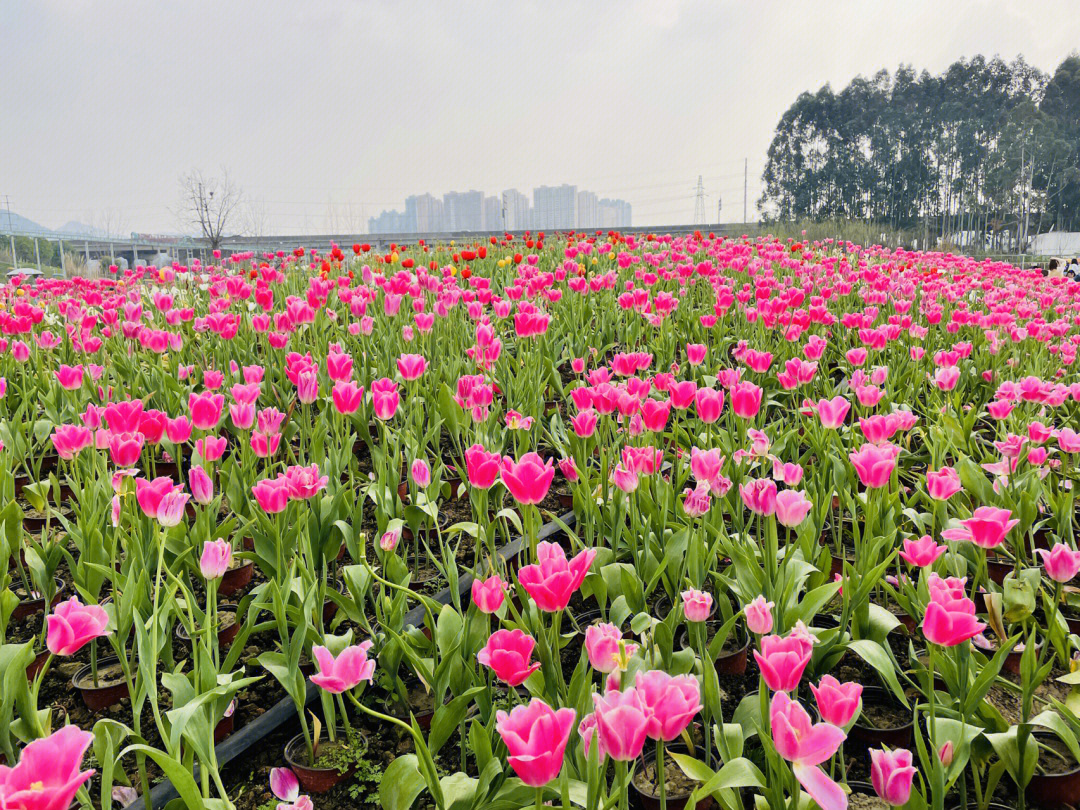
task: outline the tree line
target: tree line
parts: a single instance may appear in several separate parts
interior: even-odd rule
[[[937,76],[902,65],[892,74],[883,69],[871,78],[858,77],[837,94],[828,84],[815,93],[803,92],[781,118],[769,149],[759,208],[766,220],[867,220],[888,228],[923,234],[924,242],[978,233],[986,248],[1010,249],[1024,243],[1026,236],[1048,230],[1080,230],[1080,56],[1070,55],[1048,76],[1019,57],[1012,63],[980,56],[958,61]]]

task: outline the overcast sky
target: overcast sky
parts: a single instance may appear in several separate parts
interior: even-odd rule
[[[480,189],[491,195],[513,186],[529,193],[535,185],[569,183],[632,202],[635,225],[692,222],[696,179],[702,174],[711,218],[720,193],[723,221],[742,221],[744,159],[748,159],[751,219],[772,131],[798,93],[907,63],[937,73],[959,57],[1020,55],[1048,73],[1080,43],[1076,0],[841,0],[697,2],[690,0],[433,2],[318,0],[201,1],[5,0],[0,6],[0,195],[9,195],[12,210],[52,228],[71,220],[145,232],[177,231],[178,175],[196,166],[211,175],[226,168],[271,233],[356,231],[383,208],[400,207],[410,193]]]

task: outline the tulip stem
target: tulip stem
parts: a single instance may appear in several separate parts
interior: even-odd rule
[[[657,777],[659,793],[660,806],[661,810],[666,810],[666,774],[665,751],[665,744],[662,738],[657,741],[656,761],[657,765]]]
[[[543,787],[537,787],[535,790],[535,806],[536,810],[540,810],[543,806]]]

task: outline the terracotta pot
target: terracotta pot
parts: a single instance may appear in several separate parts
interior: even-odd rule
[[[95,686],[90,664],[81,668],[72,679],[72,686],[79,691],[87,708],[95,712],[117,703],[129,695],[127,684],[119,667],[119,659],[115,657],[102,659],[98,663],[99,682]],[[107,672],[108,678],[102,678]]]
[[[651,793],[638,787],[635,780],[631,780],[631,791],[637,798],[637,804],[644,810],[660,810],[661,806],[660,798],[658,794]],[[665,799],[668,810],[685,810],[691,793],[673,795],[669,792]],[[655,762],[655,748],[650,747],[644,752],[642,757],[637,764],[636,772],[642,772],[645,764]],[[665,768],[673,761],[669,753],[688,753],[686,746],[681,744],[675,745],[670,744],[666,746]],[[712,796],[706,796],[697,802],[694,810],[709,810],[715,805]]]
[[[240,566],[228,569],[223,575],[218,585],[218,594],[225,597],[229,596],[246,587],[252,580],[254,568],[252,560],[246,560]]]
[[[219,621],[222,627],[217,633],[218,647],[226,647],[231,643],[238,633],[240,626],[239,618],[236,613],[237,605],[219,605],[218,610]],[[190,642],[190,638],[185,627],[178,622],[176,629],[176,638],[186,642]]]
[[[887,745],[891,748],[905,748],[911,745],[913,737],[913,721],[909,719],[894,727],[886,728],[877,728],[861,722],[865,718],[861,715],[849,732],[848,739],[860,747],[871,748]],[[891,693],[881,687],[869,686],[862,691],[862,699],[864,710],[867,704],[884,705],[892,705],[898,703]]]
[[[1080,802],[1080,764],[1074,762],[1073,769],[1063,773],[1033,775],[1026,790],[1026,796],[1029,800],[1046,807],[1074,806]],[[1044,733],[1037,733],[1032,736],[1044,739],[1057,739],[1055,735]],[[1029,745],[1034,742],[1029,739]]]
[[[296,775],[303,792],[312,793],[325,793],[341,782],[351,777],[355,772],[355,765],[344,771],[340,771],[335,768],[317,768],[305,763],[307,759],[306,743],[303,734],[299,734],[288,742],[284,750],[284,756],[286,763]],[[344,737],[346,733],[343,728],[338,728],[338,737]]]
[[[12,621],[20,621],[28,617],[44,611],[46,606],[44,596],[22,600],[15,607],[10,617]],[[60,602],[66,587],[62,580],[58,578],[54,578],[57,587],[57,591],[50,604],[50,607],[54,606]]]
[[[46,649],[37,654],[34,660],[27,666],[26,671],[27,677],[29,681],[33,681],[44,666],[50,655],[49,651]]]
[[[722,651],[714,661],[714,667],[718,675],[727,675],[740,676],[746,673],[750,643],[749,635],[742,632],[737,625],[732,632],[737,638],[741,635],[745,635],[745,643],[740,647],[734,650]],[[685,648],[693,646],[693,640],[688,627],[682,626],[675,644]],[[714,620],[706,622],[706,626],[710,628],[718,628],[721,623]]]
[[[221,742],[233,733],[235,726],[235,712],[237,704],[234,699],[231,704],[233,711],[224,716],[216,725],[214,731],[214,739],[215,745]]]

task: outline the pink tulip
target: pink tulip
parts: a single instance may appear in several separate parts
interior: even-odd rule
[[[427,361],[422,355],[414,354],[407,354],[399,357],[397,361],[397,365],[399,372],[404,380],[409,381],[415,380],[422,376],[427,368]]]
[[[332,390],[332,402],[338,413],[345,415],[354,413],[362,406],[364,387],[350,381],[340,381],[335,384]]]
[[[637,649],[637,644],[628,644],[622,641],[622,632],[616,625],[608,623],[602,623],[586,627],[584,645],[591,666],[598,671],[607,674],[619,669],[619,661],[624,657],[631,657]]]
[[[206,505],[210,503],[214,496],[214,486],[212,478],[202,466],[197,465],[192,467],[189,473],[189,485],[194,500],[201,505]]]
[[[73,460],[83,450],[93,444],[93,434],[89,428],[81,425],[65,424],[56,427],[50,439],[60,458],[69,461]]]
[[[589,438],[594,434],[598,420],[597,412],[591,408],[586,408],[570,419],[571,426],[576,434],[579,438]]]
[[[817,687],[810,683],[810,688],[815,698],[822,720],[835,726],[846,727],[859,712],[863,685],[856,682],[841,683],[832,675],[824,675]]]
[[[635,687],[622,691],[609,690],[603,697],[597,694],[593,695],[597,731],[602,751],[614,760],[624,762],[633,761],[641,755],[646,738],[649,725],[649,717],[642,698]]]
[[[953,467],[944,467],[937,471],[927,471],[927,490],[931,498],[942,501],[947,500],[963,488],[959,475]]]
[[[316,401],[319,395],[319,379],[316,370],[298,372],[296,376],[297,400],[303,404],[310,404]]]
[[[495,482],[499,476],[501,469],[501,459],[497,453],[489,453],[479,444],[473,444],[465,452],[466,471],[470,485],[478,489],[489,489]]]
[[[367,658],[367,651],[372,647],[372,642],[368,640],[358,645],[348,646],[335,658],[326,647],[316,645],[311,650],[320,671],[311,677],[311,681],[328,692],[338,694],[350,690],[362,682],[371,681],[376,667],[376,660]]]
[[[230,419],[235,427],[240,430],[248,430],[253,426],[256,416],[256,410],[254,404],[250,403],[233,403],[229,405]]]
[[[521,504],[539,504],[546,497],[554,476],[553,460],[549,459],[545,463],[536,452],[529,452],[522,456],[521,460],[516,462],[509,455],[502,458],[501,478],[511,495]]]
[[[175,418],[166,419],[165,432],[169,441],[175,444],[180,444],[189,440],[193,430],[193,426],[189,419],[182,415]]]
[[[820,399],[814,407],[822,426],[828,429],[836,429],[843,425],[850,408],[850,402],[845,398],[839,395],[830,400]]]
[[[284,802],[294,803],[300,798],[299,788],[300,789],[298,778],[290,768],[271,768],[269,780],[271,790],[276,797]]]
[[[695,589],[690,589],[681,593],[684,615],[689,622],[704,622],[712,612],[713,599],[711,594]]]
[[[94,735],[73,725],[66,725],[45,738],[35,740],[26,745],[16,766],[0,765],[0,805],[11,810],[67,810],[71,805],[79,789],[95,774],[95,770],[79,771],[85,754],[94,739]]]
[[[770,479],[748,479],[746,484],[739,484],[739,493],[747,509],[756,514],[767,516],[773,515],[776,509],[777,489],[775,482]]]
[[[867,443],[856,452],[849,453],[849,457],[863,485],[869,488],[880,488],[886,486],[896,465],[896,448],[890,445],[882,446]]]
[[[353,361],[351,356],[344,353],[330,352],[326,359],[327,372],[329,377],[336,382],[341,382],[349,380],[352,376],[353,370]]]
[[[28,344],[22,340],[18,340],[13,343],[11,352],[15,360],[19,362],[26,362],[29,358],[30,350]]]
[[[400,406],[400,396],[397,383],[388,378],[382,378],[372,382],[370,387],[374,414],[379,419],[385,421],[393,418]]]
[[[725,396],[723,391],[709,388],[698,388],[695,397],[696,408],[699,420],[707,424],[714,424],[719,418],[723,408]]]
[[[691,471],[696,481],[706,483],[710,483],[720,475],[725,459],[718,447],[704,450],[692,446],[691,451]]]
[[[809,715],[799,702],[792,700],[785,692],[779,692],[773,696],[770,706],[770,721],[774,745],[778,754],[784,759],[792,763],[792,770],[801,785],[822,810],[843,810],[847,805],[847,797],[842,788],[828,777],[819,766],[835,754],[846,735],[841,729],[828,723],[812,724]]]
[[[906,749],[887,750],[883,749],[871,749],[869,753],[871,758],[871,782],[877,795],[888,804],[897,807],[907,804],[910,797],[915,770],[912,752]]]
[[[1080,434],[1070,428],[1063,428],[1057,431],[1056,437],[1059,447],[1064,452],[1073,454],[1080,453]]]
[[[691,380],[672,382],[669,392],[673,408],[677,410],[686,410],[694,403],[697,387],[696,381]]]
[[[760,410],[762,402],[762,389],[753,383],[747,382],[739,382],[731,390],[731,405],[733,413],[738,417],[746,419],[754,418]]]
[[[499,610],[504,602],[506,593],[506,583],[498,574],[494,574],[486,580],[474,579],[471,588],[471,596],[472,602],[482,613],[492,614]]]
[[[47,627],[46,646],[53,655],[65,657],[73,655],[92,640],[107,635],[108,616],[105,610],[97,605],[83,605],[78,597],[74,596],[68,600],[57,605],[52,613],[46,617]]]
[[[189,494],[183,492],[179,486],[164,494],[159,504],[155,517],[160,525],[167,528],[179,525],[183,519],[187,502],[190,498]]]
[[[984,549],[991,549],[1001,544],[1010,530],[1019,523],[1019,519],[1011,519],[1011,510],[989,506],[982,506],[977,508],[971,518],[961,521],[962,527],[942,531],[942,538],[955,541],[969,541]]]
[[[690,365],[695,367],[701,365],[704,361],[706,356],[707,348],[704,344],[686,344],[687,361]]]
[[[61,365],[55,373],[55,377],[63,389],[70,391],[77,390],[82,387],[85,372],[82,365],[73,366]]]
[[[785,490],[776,495],[775,506],[776,519],[783,525],[789,528],[795,527],[802,523],[812,508],[812,503],[806,496],[805,491]]]
[[[518,575],[519,582],[541,610],[548,612],[562,611],[566,608],[572,596],[580,587],[596,554],[596,549],[584,549],[568,562],[563,547],[543,540],[537,547],[538,563],[522,567]]]
[[[267,458],[274,455],[277,451],[280,444],[281,436],[279,433],[268,434],[258,431],[253,431],[250,441],[250,446],[257,457],[262,458]]]
[[[500,629],[491,634],[484,648],[477,653],[477,659],[479,663],[490,668],[499,680],[511,687],[516,687],[525,682],[531,674],[540,668],[540,662],[529,663],[536,643],[534,638],[519,629],[510,630]]]
[[[192,423],[196,429],[209,430],[217,426],[220,421],[224,404],[224,396],[219,393],[214,394],[208,393],[197,394],[190,393],[188,403],[188,407]]]
[[[635,681],[636,689],[644,707],[648,723],[646,734],[652,739],[670,742],[677,738],[689,725],[693,718],[702,708],[699,683],[692,675],[672,676],[660,670],[652,670],[647,672],[638,672]]]
[[[684,495],[683,508],[686,514],[691,517],[699,517],[708,513],[711,506],[710,489],[709,484],[699,483],[697,487],[692,490],[688,488],[684,490]]]
[[[380,538],[379,543],[380,549],[386,552],[393,551],[400,540],[402,532],[400,527],[388,530],[384,532]]]
[[[910,565],[922,568],[930,566],[946,552],[947,546],[939,545],[927,534],[917,540],[909,538],[903,541],[903,549],[899,552],[899,556]]]
[[[773,602],[767,601],[763,595],[759,595],[745,606],[744,613],[748,630],[756,635],[764,635],[770,633],[774,624],[772,610],[775,606]]]
[[[139,428],[144,408],[141,399],[111,403],[105,406],[104,413],[106,423],[110,431],[114,433],[137,433]]]
[[[754,650],[754,656],[766,684],[773,691],[791,692],[797,689],[803,673],[811,658],[813,645],[809,639],[802,635],[793,632],[786,637],[775,635],[764,636],[760,643],[760,651]]]
[[[1075,551],[1062,543],[1056,543],[1051,550],[1037,549],[1037,553],[1042,557],[1044,567],[1048,576],[1055,582],[1064,583],[1074,578],[1080,570],[1080,551]]]
[[[262,479],[252,487],[252,492],[261,508],[270,515],[282,512],[288,504],[289,496],[289,485],[284,479]]]
[[[421,488],[426,488],[431,482],[431,471],[427,462],[423,459],[414,459],[410,466],[410,475],[414,483]]]
[[[221,578],[227,571],[232,561],[232,549],[230,544],[222,538],[212,541],[205,541],[200,561],[200,571],[203,577],[208,580]]]
[[[138,462],[144,443],[144,437],[138,433],[124,433],[106,432],[107,444],[112,462],[119,467],[132,467]],[[99,435],[103,431],[98,431]]]
[[[934,383],[941,391],[950,391],[954,389],[959,381],[960,373],[959,369],[954,366],[952,367],[944,367],[936,369],[934,375]]]
[[[947,606],[939,601],[931,601],[926,608],[922,626],[923,633],[927,640],[940,646],[949,647],[956,646],[983,632],[987,626],[976,620],[974,603],[967,599],[962,599],[958,610],[955,606]]]
[[[496,728],[508,752],[508,761],[515,773],[528,787],[542,787],[555,779],[561,770],[565,751],[577,712],[570,708],[563,708],[556,711],[539,698],[533,698],[528,705],[515,706],[509,714],[501,710],[496,713]]]
[[[151,481],[141,478],[136,479],[136,499],[144,514],[152,518],[156,518],[163,498],[177,487],[171,478],[164,476],[156,478]]]
[[[210,462],[218,460],[222,457],[227,446],[227,440],[225,436],[219,437],[213,435],[209,435],[196,441],[195,446],[196,453],[205,461]]]
[[[298,465],[289,466],[283,475],[288,488],[289,498],[293,500],[308,500],[327,487],[329,476],[321,476],[318,465],[314,463],[306,467]]]
[[[1006,400],[995,400],[987,404],[987,411],[992,418],[999,421],[1007,418],[1015,407],[1013,403]]]

